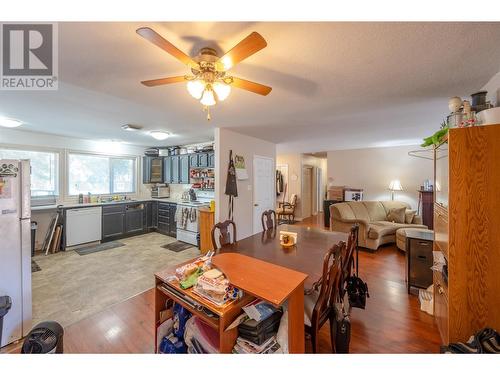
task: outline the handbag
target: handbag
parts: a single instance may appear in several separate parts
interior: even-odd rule
[[[366,299],[369,295],[367,283],[366,283],[360,278],[356,276],[350,276],[347,281],[347,286],[346,288],[350,305],[357,308],[365,309],[366,303]]]
[[[356,243],[356,276],[350,276],[346,281],[346,289],[348,296],[350,306],[358,308],[365,309],[366,303],[366,298],[369,297],[368,285],[359,276],[359,251]]]
[[[338,353],[349,353],[349,348],[351,332],[351,324],[349,316],[349,307],[342,303],[334,303],[334,313],[335,317],[334,322],[334,330],[335,352]]]

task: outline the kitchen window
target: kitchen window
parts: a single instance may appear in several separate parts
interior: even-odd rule
[[[81,194],[114,194],[135,193],[136,162],[136,158],[129,158],[88,154],[70,153],[68,156],[68,192],[70,196]]]
[[[59,153],[55,152],[46,152],[26,150],[0,148],[0,159],[29,159],[31,167],[31,194],[32,198],[40,198],[59,195],[59,173],[58,169],[59,161]]]

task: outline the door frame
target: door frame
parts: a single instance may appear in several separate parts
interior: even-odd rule
[[[306,202],[306,198],[304,194],[305,181],[304,176],[304,170],[309,168],[310,172],[311,179],[310,180],[310,184],[309,188],[310,194],[308,201],[310,209],[309,217],[313,215],[315,206],[314,197],[315,192],[314,187],[315,169],[314,165],[304,164],[301,171],[301,194],[302,198],[301,209],[301,215],[302,219],[308,217],[304,211],[304,202]]]
[[[256,181],[255,166],[255,162],[256,158],[269,160],[272,162],[272,170],[274,174],[272,186],[274,186],[274,193],[272,201],[274,206],[270,208],[275,210],[275,204],[276,186],[275,181],[276,159],[274,158],[254,154],[252,161],[252,185],[253,189],[252,196],[252,234],[261,233],[260,227],[258,228],[255,227],[256,220],[255,215],[255,203]]]

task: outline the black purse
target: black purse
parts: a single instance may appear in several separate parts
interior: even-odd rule
[[[334,303],[334,313],[335,317],[334,322],[334,330],[335,352],[338,353],[349,353],[349,349],[351,332],[351,324],[349,316],[349,308],[342,303]]]
[[[350,306],[358,308],[365,309],[366,303],[366,298],[369,297],[368,285],[359,276],[359,252],[357,244],[356,246],[356,276],[350,276],[346,281],[346,289],[348,296]]]
[[[366,298],[369,297],[368,287],[366,283],[360,278],[356,276],[350,276],[347,281],[347,286],[346,288],[350,305],[357,308],[365,309],[366,303]]]

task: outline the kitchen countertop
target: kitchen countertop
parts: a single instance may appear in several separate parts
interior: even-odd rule
[[[77,208],[92,207],[108,205],[121,204],[127,204],[142,203],[151,201],[155,201],[169,203],[173,203],[177,204],[182,203],[182,200],[177,198],[145,198],[141,199],[140,198],[136,199],[119,201],[113,201],[97,203],[85,203],[81,204],[77,203],[69,204],[51,205],[43,206],[35,206],[31,207],[31,211],[36,211],[55,210],[59,208],[68,209]]]

